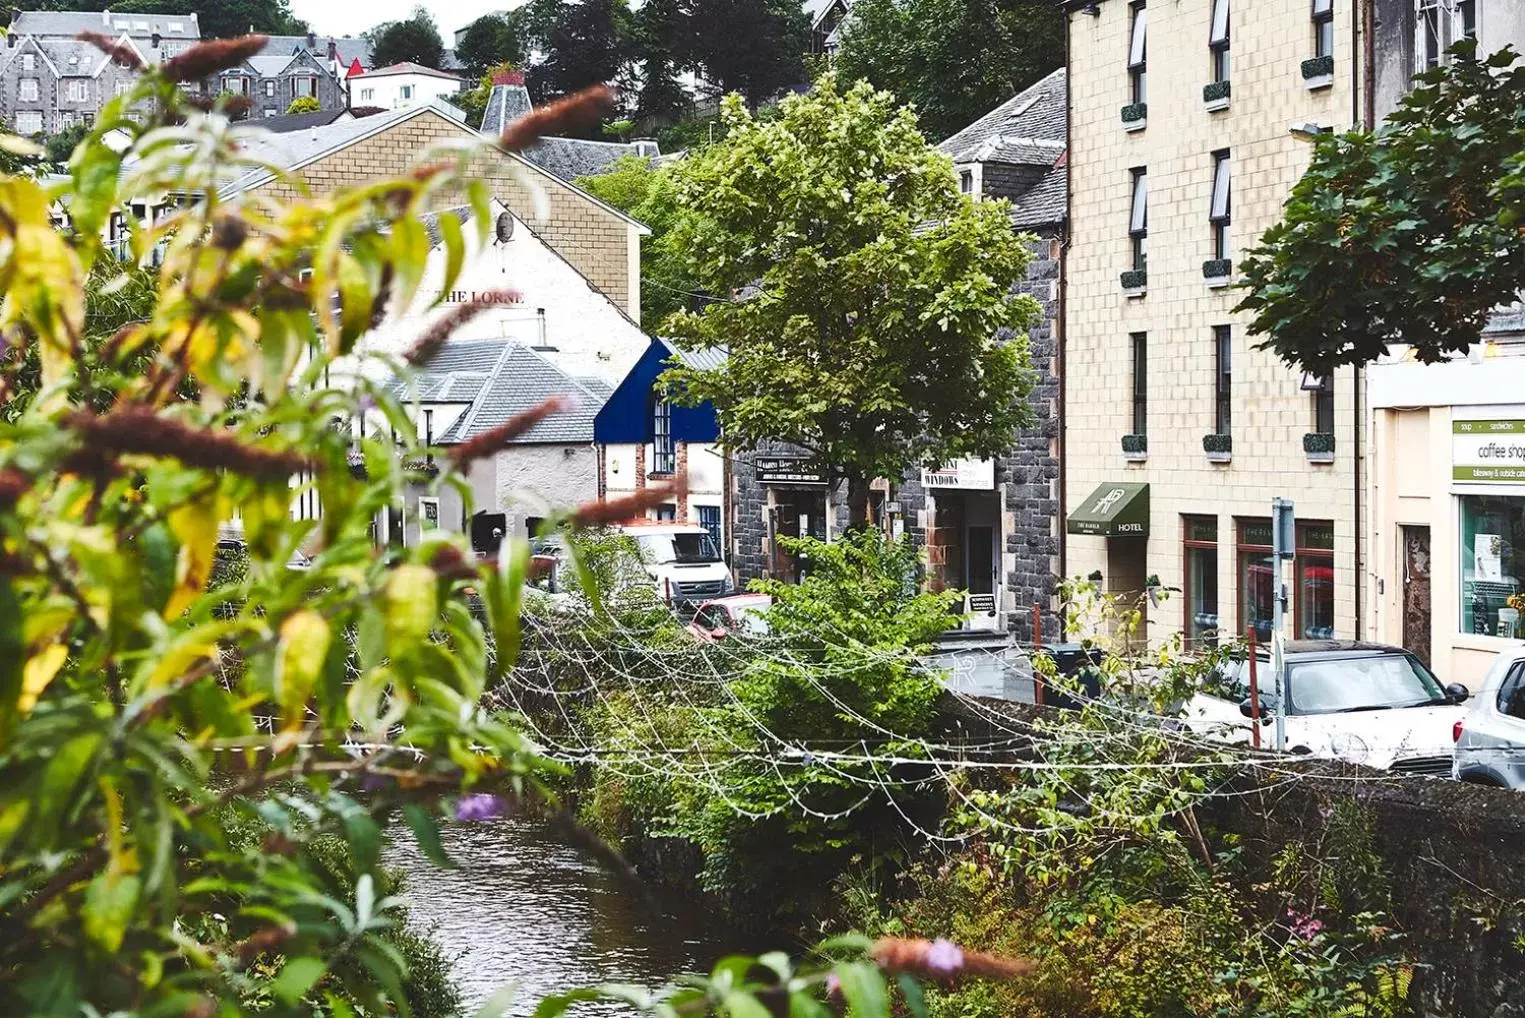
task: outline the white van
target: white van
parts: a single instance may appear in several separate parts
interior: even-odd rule
[[[694,604],[735,593],[735,583],[714,539],[708,530],[696,524],[667,521],[654,521],[647,523],[631,523],[619,527],[619,532],[634,539],[639,549],[643,566],[653,582],[659,596],[675,605]]]

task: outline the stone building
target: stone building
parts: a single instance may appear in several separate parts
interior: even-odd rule
[[[1156,584],[1177,594],[1149,614],[1151,639],[1181,633],[1193,646],[1270,630],[1274,579],[1269,520],[1273,496],[1295,500],[1297,550],[1287,578],[1293,601],[1287,630],[1294,638],[1359,635],[1363,551],[1356,526],[1362,497],[1359,379],[1349,368],[1330,378],[1306,377],[1255,346],[1230,284],[1240,254],[1280,218],[1283,201],[1310,161],[1312,135],[1359,120],[1355,83],[1361,13],[1350,0],[1101,0],[1066,4],[1069,41],[1070,204],[1061,365],[1065,427],[1062,501],[1067,517],[1066,572],[1100,577],[1105,590],[1133,596]]]
[[[329,65],[309,50],[301,48],[289,54],[260,53],[249,58],[241,64],[224,70],[211,85],[214,92],[242,96],[252,102],[249,119],[270,118],[285,115],[292,102],[303,97],[315,99],[323,111],[344,109],[348,101],[343,81],[330,70]]]
[[[90,125],[106,102],[129,89],[138,77],[134,69],[108,57],[92,44],[75,38],[80,32],[102,33],[135,52],[145,63],[154,64],[167,60],[201,40],[197,15],[88,13],[37,11],[15,11],[0,57],[0,120],[20,135],[54,134],[81,123]]]

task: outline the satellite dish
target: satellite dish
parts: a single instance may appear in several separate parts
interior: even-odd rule
[[[499,243],[507,243],[513,236],[515,225],[514,218],[511,213],[504,211],[498,217],[496,223],[496,238]]]

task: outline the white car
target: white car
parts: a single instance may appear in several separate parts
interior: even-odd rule
[[[658,595],[675,606],[690,606],[736,593],[735,583],[716,542],[707,529],[696,524],[667,521],[647,521],[622,525],[618,531],[634,539],[639,549],[642,563]]]
[[[1483,682],[1470,710],[1456,727],[1455,776],[1465,782],[1525,790],[1525,646],[1502,651]]]
[[[1285,658],[1287,708],[1285,717],[1286,747],[1290,753],[1342,760],[1382,769],[1435,776],[1451,776],[1455,725],[1466,713],[1467,688],[1458,684],[1446,687],[1412,654],[1396,646],[1332,640],[1288,642]],[[1198,694],[1187,704],[1185,722],[1197,734],[1237,743],[1251,742],[1251,713],[1248,661],[1234,661],[1220,671],[1207,691]],[[1257,677],[1262,708],[1259,719],[1262,747],[1274,749],[1276,696],[1268,648],[1257,648]]]

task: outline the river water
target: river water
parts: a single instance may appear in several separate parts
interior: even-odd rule
[[[405,873],[405,900],[416,923],[431,927],[453,963],[468,1015],[501,987],[517,981],[519,988],[509,1015],[528,1016],[541,996],[597,983],[621,982],[660,987],[679,974],[708,970],[722,954],[751,946],[693,904],[668,896],[651,896],[608,872],[600,864],[561,842],[547,827],[537,821],[513,818],[487,823],[451,823],[441,832],[446,852],[459,868],[441,870],[424,857],[405,828],[395,831],[384,859]],[[578,1005],[575,1015],[614,1015],[627,1013],[616,1006]]]

